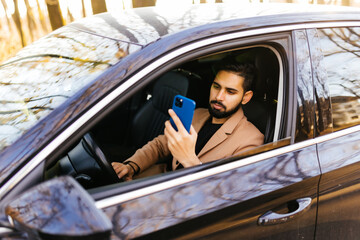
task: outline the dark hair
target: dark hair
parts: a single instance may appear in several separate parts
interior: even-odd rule
[[[245,92],[251,90],[252,88],[253,81],[255,77],[256,73],[256,69],[254,65],[253,64],[245,63],[225,63],[221,65],[220,65],[217,70],[220,71],[224,71],[231,72],[235,74],[244,78],[243,87],[243,88]]]

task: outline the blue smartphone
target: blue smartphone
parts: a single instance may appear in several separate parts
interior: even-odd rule
[[[190,129],[196,104],[195,101],[180,95],[176,95],[174,98],[172,108],[179,118],[187,131],[190,132]],[[174,129],[177,131],[177,128],[171,117],[170,121]]]

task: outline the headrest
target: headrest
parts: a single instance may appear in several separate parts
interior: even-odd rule
[[[189,82],[187,78],[181,74],[176,72],[167,72],[158,79],[155,84],[153,88],[152,101],[154,107],[160,111],[167,113],[168,109],[171,108],[174,97],[179,94],[185,96],[186,96],[189,84]]]
[[[270,49],[265,49],[267,50],[261,49],[263,50],[259,51],[255,58],[255,65],[257,69],[257,79],[254,88],[254,92],[256,92],[263,97],[265,96],[268,99],[277,99],[278,92],[279,70],[279,65],[278,60],[276,56]]]
[[[246,116],[248,121],[249,121],[259,129],[259,131],[265,134],[267,121],[268,121],[268,115],[267,111],[268,111],[266,103],[255,99],[253,99],[242,107],[245,115]]]

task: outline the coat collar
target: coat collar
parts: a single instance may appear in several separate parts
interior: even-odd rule
[[[241,107],[239,110],[230,117],[210,139],[205,145],[198,155],[198,157],[200,157],[227,139],[228,136],[232,134],[235,128],[244,117],[244,113]],[[199,128],[195,131],[199,131],[206,121],[210,116],[208,113],[207,117],[202,118],[199,122]]]

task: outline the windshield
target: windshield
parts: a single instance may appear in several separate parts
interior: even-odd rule
[[[106,69],[130,53],[140,49],[140,46],[121,42],[116,40],[90,34],[68,27],[64,27],[58,30],[23,49],[14,57],[0,66],[0,151],[18,139],[21,135],[38,121],[45,116]]]

